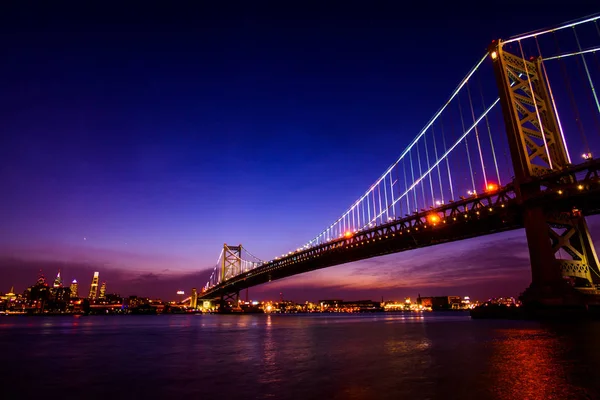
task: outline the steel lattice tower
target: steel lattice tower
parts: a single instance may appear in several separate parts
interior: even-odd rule
[[[515,189],[520,203],[525,205],[523,218],[531,262],[532,283],[528,291],[536,298],[561,297],[566,287],[564,277],[584,279],[590,291],[597,279],[590,271],[597,272],[599,267],[598,258],[584,217],[575,210],[560,212],[537,205],[529,205],[528,200],[534,197],[547,185],[566,183],[571,177],[561,178],[556,182],[549,181],[541,183],[534,178],[556,171],[564,170],[570,163],[559,121],[541,58],[527,60],[504,50],[502,41],[494,41],[488,50],[493,62],[515,175]],[[568,254],[571,259],[556,258],[559,252]]]

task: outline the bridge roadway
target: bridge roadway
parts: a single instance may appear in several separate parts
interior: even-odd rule
[[[546,175],[530,183],[542,187],[537,196],[518,202],[513,183],[502,187],[496,191],[472,196],[381,225],[359,231],[351,236],[336,239],[321,245],[298,251],[267,262],[252,270],[238,275],[199,294],[199,299],[215,299],[256,285],[322,268],[394,253],[522,228],[524,208],[540,205],[549,213],[564,213],[579,212],[586,216],[600,213],[600,160],[591,160],[584,163],[572,166],[567,169]],[[569,175],[574,178],[568,183],[564,183]]]

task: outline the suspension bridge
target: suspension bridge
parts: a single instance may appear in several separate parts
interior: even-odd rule
[[[259,259],[241,245],[231,246],[225,244],[209,279],[199,295],[199,299],[237,299],[242,289],[317,269],[398,252],[517,229],[525,229],[531,259],[532,283],[525,293],[532,299],[550,304],[582,303],[600,295],[600,264],[584,217],[600,213],[600,160],[593,158],[600,148],[600,104],[598,90],[600,81],[600,14],[546,29],[532,32],[503,40],[494,40],[440,108],[379,178],[334,221],[305,243],[287,253],[267,261]]]

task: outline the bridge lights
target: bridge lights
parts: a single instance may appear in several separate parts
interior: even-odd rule
[[[586,159],[584,160],[588,160],[592,159],[592,154],[588,152],[589,153],[586,153],[582,154],[582,158]]]
[[[438,215],[434,214],[430,215],[429,214],[428,218],[427,218],[430,223],[434,224],[434,225],[440,221],[440,217]]]
[[[562,190],[558,190],[557,192],[560,196],[561,194],[562,196],[563,192]]]
[[[353,236],[351,235],[353,235],[351,231],[347,231],[344,233],[344,237],[349,238]]]
[[[497,190],[498,189],[498,185],[494,183],[488,183],[487,188],[486,188],[488,192],[492,192]]]
[[[584,186],[580,184],[581,185],[579,185],[576,187],[580,190],[583,190]]]
[[[494,58],[494,61],[497,57],[498,56],[496,51],[492,51],[491,56],[493,60]]]

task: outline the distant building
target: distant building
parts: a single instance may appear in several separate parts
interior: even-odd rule
[[[99,272],[94,272],[92,282],[90,286],[90,290],[88,298],[92,300],[96,299],[98,292],[98,290]]]
[[[56,288],[60,288],[63,286],[62,279],[60,274],[60,270],[59,268],[58,273],[54,281],[53,287]]]
[[[71,298],[78,298],[78,283],[76,279],[73,279],[73,280],[70,286],[71,296]]]
[[[340,299],[332,299],[330,300],[320,300],[319,302],[321,311],[332,311],[339,308],[340,304],[344,301]]]
[[[100,292],[99,297],[100,299],[104,299],[106,294],[106,283],[107,282],[103,281],[100,287]]]
[[[197,303],[198,295],[197,290],[196,288],[192,288],[192,290],[190,302],[190,306],[192,309],[196,309],[197,307]]]

